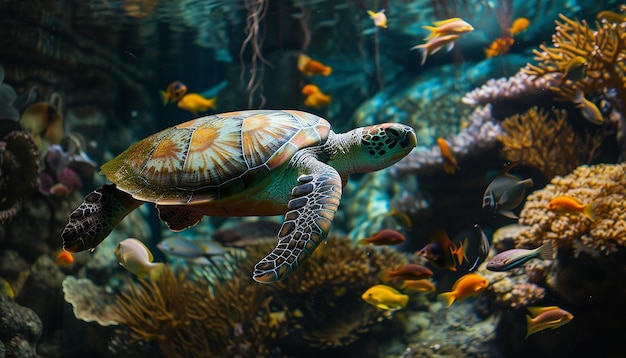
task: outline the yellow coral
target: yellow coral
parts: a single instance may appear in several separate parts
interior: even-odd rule
[[[524,70],[528,74],[539,77],[556,75],[562,77],[571,61],[578,56],[584,57],[587,61],[586,77],[569,85],[551,86],[550,90],[557,92],[562,99],[572,101],[577,90],[581,89],[585,94],[601,90],[605,88],[613,88],[617,93],[616,99],[626,98],[626,65],[623,60],[626,56],[626,28],[623,23],[612,23],[605,20],[595,23],[597,30],[591,29],[586,21],[575,21],[561,14],[559,16],[562,22],[556,21],[556,32],[553,36],[553,46],[540,45],[540,50],[533,51],[537,65],[528,64]],[[609,98],[608,100],[622,113],[626,109],[621,101]]]
[[[565,175],[580,164],[589,163],[597,154],[603,138],[598,130],[594,135],[587,133],[584,137],[576,133],[566,120],[567,114],[565,110],[553,110],[553,117],[547,112],[534,106],[523,114],[516,114],[504,120],[501,125],[504,133],[496,137],[503,145],[503,153],[507,160],[514,161],[521,161],[540,170],[549,180],[556,175]]]
[[[626,175],[626,163],[612,165],[608,164],[602,164],[591,166],[584,165],[577,168],[571,173],[564,177],[556,177],[543,189],[537,191],[528,196],[524,207],[520,214],[520,224],[531,226],[514,237],[517,247],[535,248],[547,240],[553,241],[556,245],[573,249],[578,253],[583,252],[594,255],[599,253],[607,255],[617,251],[618,247],[626,247]],[[593,221],[582,215],[574,216],[562,216],[546,209],[550,200],[561,195],[571,196],[586,204],[593,202],[599,203],[595,210],[598,219]]]

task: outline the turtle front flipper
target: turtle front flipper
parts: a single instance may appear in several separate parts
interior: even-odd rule
[[[292,189],[292,198],[288,204],[288,210],[278,235],[279,242],[273,251],[255,265],[253,276],[254,280],[261,283],[269,283],[283,279],[296,270],[309,257],[322,241],[326,240],[327,235],[341,199],[342,187],[341,177],[335,169],[313,158],[309,158],[304,161],[304,170],[310,174],[301,175],[298,179],[299,185]]]
[[[93,249],[106,238],[116,225],[130,212],[140,206],[143,202],[135,199],[130,195],[117,189],[114,185],[103,185],[86,196],[83,203],[71,213],[68,224],[65,227],[61,235],[63,242],[63,247],[65,251],[76,252]]]

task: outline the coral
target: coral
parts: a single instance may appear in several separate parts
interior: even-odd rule
[[[496,137],[503,145],[503,152],[506,159],[512,161],[522,161],[526,164],[537,168],[549,179],[557,175],[565,175],[579,165],[592,162],[604,140],[599,130],[593,134],[588,133],[583,137],[575,132],[566,119],[568,113],[564,110],[552,109],[552,116],[546,111],[535,106],[522,114],[516,114],[504,120],[501,125],[504,133]]]
[[[533,51],[537,65],[528,64],[524,71],[538,79],[545,78],[550,78],[558,81],[558,85],[552,85],[547,87],[565,100],[572,101],[577,89],[581,89],[585,93],[600,92],[607,93],[606,89],[611,89],[616,92],[615,96],[606,97],[621,114],[626,110],[626,104],[623,99],[626,98],[626,65],[623,60],[626,56],[626,28],[623,23],[613,23],[605,20],[595,23],[597,29],[593,31],[585,20],[579,21],[570,19],[561,13],[559,17],[562,22],[556,21],[556,32],[552,38],[553,46],[540,45],[540,50]],[[581,79],[572,83],[565,83],[562,79],[573,58],[581,56],[587,60],[587,66],[586,75]]]
[[[556,85],[556,81],[548,77],[537,77],[519,70],[515,75],[508,78],[490,79],[482,86],[473,90],[465,95],[461,101],[466,104],[472,106],[478,106],[484,104],[513,99],[520,99],[524,97],[541,94],[545,89]]]
[[[16,128],[17,124],[14,120],[2,119],[0,121],[0,223],[10,221],[17,213],[23,200],[35,190],[39,184],[38,177],[39,163],[38,159],[39,155],[38,149],[31,135]]]
[[[61,102],[60,95],[55,93],[52,97],[51,102],[39,102],[32,104],[25,109],[20,118],[20,124],[24,130],[32,134],[38,147],[45,151],[50,144],[59,144],[64,135],[63,126],[63,116],[61,113]]]
[[[75,317],[84,321],[89,322],[95,321],[102,326],[117,325],[121,319],[112,308],[115,302],[114,296],[109,293],[103,288],[96,285],[90,280],[86,278],[77,278],[73,276],[67,276],[62,283],[64,299],[72,305]]]
[[[36,344],[42,332],[42,321],[31,309],[22,306],[12,301],[0,299],[0,353],[2,353],[2,346],[4,346],[6,357],[17,357],[32,358],[36,357]]]
[[[576,250],[577,255],[581,252],[593,252],[608,255],[626,246],[626,222],[624,218],[626,214],[626,178],[624,174],[626,167],[626,163],[612,165],[608,164],[601,164],[590,166],[584,165],[577,168],[571,173],[563,177],[558,176],[552,179],[551,183],[544,188],[533,193],[527,197],[524,207],[520,214],[520,224],[530,226],[515,236],[516,247],[534,248],[547,241],[551,241],[558,246]],[[561,195],[567,195],[575,198],[585,204],[596,203],[595,213],[599,219],[593,221],[582,215],[564,216],[547,210],[547,205],[550,200]]]

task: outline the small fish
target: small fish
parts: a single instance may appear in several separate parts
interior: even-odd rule
[[[454,42],[459,38],[459,35],[447,35],[431,38],[427,43],[414,46],[409,50],[419,49],[421,53],[422,57],[421,65],[425,65],[424,64],[428,56],[437,52],[442,48],[446,47],[448,52],[452,50],[454,46]]]
[[[327,66],[320,62],[315,60],[308,56],[301,53],[298,58],[298,70],[308,76],[317,75],[329,76],[332,72],[332,68],[329,66]]]
[[[184,95],[185,95],[187,91],[187,87],[182,82],[178,81],[174,81],[170,83],[165,91],[161,91],[162,96],[164,100],[163,105],[167,105],[169,103],[175,103],[182,99]]]
[[[400,292],[390,286],[382,285],[375,285],[364,292],[361,297],[366,302],[382,310],[390,310],[395,311],[406,307],[409,299],[408,295],[401,294]]]
[[[56,263],[58,266],[66,268],[72,266],[75,260],[74,261],[74,256],[69,252],[62,250],[57,254],[56,259]]]
[[[412,292],[424,292],[422,293],[432,292],[436,290],[435,285],[430,281],[426,279],[421,279],[419,280],[404,280],[401,289]]]
[[[359,240],[359,244],[364,245],[368,244],[372,244],[376,246],[387,245],[397,245],[406,241],[405,237],[399,232],[395,230],[388,229],[384,229],[379,231],[372,236]]]
[[[509,36],[504,36],[494,40],[489,47],[484,49],[485,54],[486,58],[490,58],[500,56],[506,54],[510,49],[510,48],[514,43],[514,39]]]
[[[373,21],[375,26],[385,28],[387,28],[387,18],[385,14],[385,10],[383,9],[377,12],[376,12],[369,10],[367,12],[370,17]]]
[[[452,271],[456,271],[456,266],[461,265],[464,260],[468,261],[466,255],[467,239],[458,247],[450,240],[446,232],[442,230],[438,230],[432,237],[430,243],[420,250],[417,254],[428,259],[430,263],[439,268],[445,269],[449,269]]]
[[[407,264],[394,271],[386,271],[384,274],[383,281],[389,281],[394,279],[413,280],[419,280],[428,278],[432,276],[433,272],[429,269],[422,265],[418,264]]]
[[[191,112],[195,115],[201,112],[205,112],[210,109],[215,110],[217,109],[217,97],[212,98],[208,99],[199,94],[195,93],[190,93],[185,95],[177,102],[177,106],[182,109]]]
[[[561,215],[575,215],[582,214],[593,221],[595,221],[597,218],[595,211],[600,202],[593,202],[586,205],[582,204],[579,200],[573,197],[569,196],[559,196],[554,198],[548,203],[547,208],[548,210],[553,211]]]
[[[12,287],[10,283],[1,277],[0,278],[0,302],[3,295],[12,299],[16,298],[15,297],[15,292]]]
[[[577,104],[577,108],[581,109],[581,113],[586,120],[593,124],[600,125],[604,123],[604,119],[601,112],[598,108],[593,102],[586,99],[580,87],[576,92],[573,102]]]
[[[215,265],[226,256],[230,253],[222,246],[214,242],[199,243],[188,239],[182,236],[175,236],[163,240],[156,245],[158,249],[167,255],[183,259],[198,265]]]
[[[528,249],[514,249],[506,250],[496,255],[487,263],[486,267],[488,270],[498,272],[507,271],[520,266],[534,258],[538,258],[546,260],[552,260],[553,258],[552,244],[548,242],[535,249],[530,250]]]
[[[319,109],[332,103],[332,97],[324,93],[315,85],[311,84],[308,84],[303,87],[302,92],[306,97],[304,102],[305,106]]]
[[[434,26],[422,26],[422,28],[429,30],[431,33],[423,40],[428,41],[436,37],[441,37],[449,35],[460,35],[471,32],[475,29],[468,23],[460,18],[450,18],[450,19],[439,21],[433,22]]]
[[[442,293],[438,297],[438,298],[446,301],[448,308],[456,301],[462,301],[470,297],[476,296],[488,287],[489,281],[485,278],[479,275],[473,273],[469,273],[459,278],[453,286],[451,291]]]
[[[520,162],[508,163],[506,167],[493,179],[484,192],[482,208],[491,210],[509,218],[515,219],[519,218],[511,210],[515,208],[522,202],[525,196],[525,189],[533,185],[533,180],[529,178],[523,180],[508,173],[510,169],[518,165]]]
[[[510,36],[515,36],[524,31],[529,27],[530,23],[530,22],[527,18],[521,17],[516,19],[515,19],[512,24],[509,28],[509,32]]]
[[[581,80],[586,76],[586,72],[588,65],[587,59],[581,56],[576,56],[570,60],[566,66],[562,79],[562,83],[568,80],[572,82],[577,82]]]
[[[450,147],[447,141],[442,138],[437,138],[437,143],[441,152],[442,157],[444,161],[444,172],[448,174],[454,174],[456,170],[460,170],[456,159],[453,155]]]
[[[139,240],[132,238],[128,238],[121,241],[115,249],[114,253],[120,264],[122,266],[127,270],[141,278],[149,278],[152,280],[158,280],[164,268],[164,263],[153,263],[153,255],[145,245]]]
[[[469,270],[470,272],[473,271],[478,268],[478,267],[486,258],[489,252],[490,246],[489,241],[486,235],[482,229],[477,223],[473,226],[476,228],[480,231],[481,237],[481,242],[479,248],[478,256],[475,261],[473,265]]]
[[[626,22],[626,17],[624,14],[620,14],[612,11],[604,10],[606,11],[601,11],[597,13],[596,17],[599,21],[603,19],[611,23],[614,23],[619,24],[625,22]]]
[[[527,330],[526,338],[532,334],[536,333],[549,328],[551,329],[555,329],[566,324],[571,321],[574,317],[573,315],[557,306],[550,306],[546,307],[525,307],[531,314],[526,316]]]

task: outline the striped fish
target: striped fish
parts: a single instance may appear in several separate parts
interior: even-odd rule
[[[520,266],[534,258],[540,258],[546,260],[552,260],[553,258],[552,244],[548,242],[533,250],[525,249],[512,249],[501,252],[492,258],[492,260],[487,263],[487,269],[493,271],[507,271]]]

